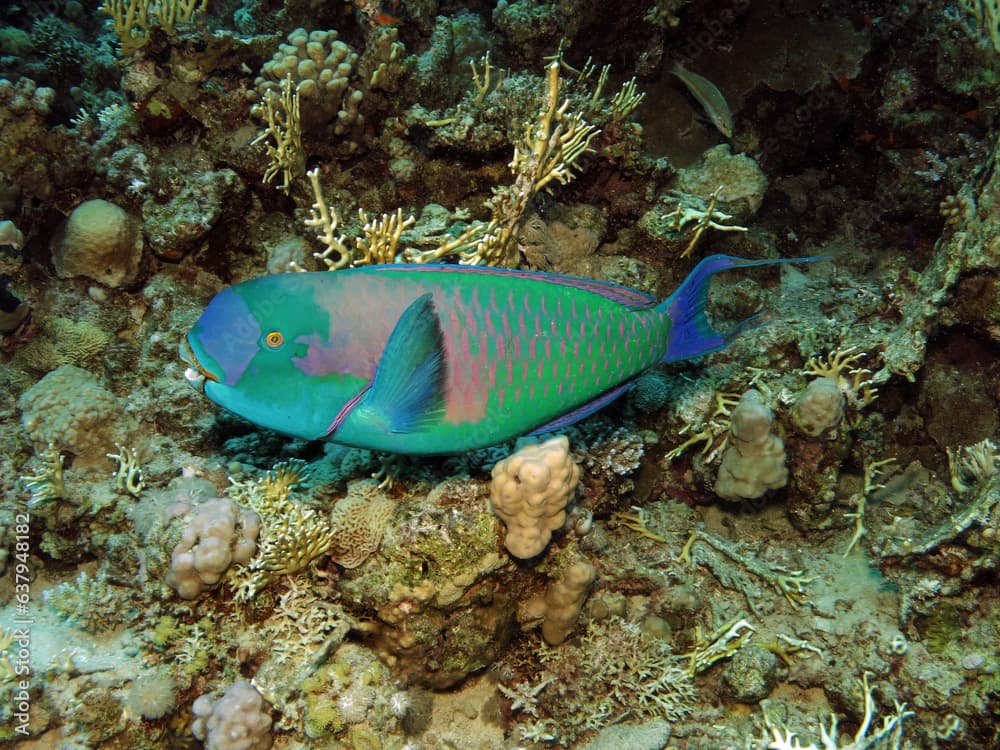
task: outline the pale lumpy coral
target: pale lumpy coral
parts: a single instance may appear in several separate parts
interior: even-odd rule
[[[791,421],[798,430],[811,437],[836,436],[836,432],[844,414],[846,400],[835,379],[830,377],[820,377],[810,382],[806,388],[797,398],[791,410]]]
[[[203,741],[205,750],[268,750],[274,741],[271,730],[272,720],[263,698],[249,681],[239,680],[230,686],[219,700],[213,701],[211,695],[202,695],[194,701],[192,708],[195,719],[192,725],[192,731],[195,737]]]
[[[217,584],[232,564],[247,564],[256,550],[256,542],[260,528],[260,520],[256,513],[242,508],[227,498],[214,498],[197,506],[172,554],[167,580],[182,599],[193,599],[203,591]]]
[[[106,453],[125,438],[135,427],[133,420],[124,414],[124,406],[117,397],[103,387],[95,376],[86,370],[70,365],[65,365],[52,371],[22,395],[19,404],[22,414],[22,424],[38,449],[50,443],[76,456],[75,468],[106,467]]]
[[[785,486],[789,477],[785,462],[786,456],[782,439],[770,431],[775,417],[759,392],[752,389],[744,393],[731,415],[728,446],[723,456],[714,489],[718,496],[727,500],[754,499],[760,497],[767,491]]]
[[[117,287],[133,283],[138,276],[143,248],[143,239],[139,222],[115,204],[99,199],[83,202],[73,210],[52,242],[52,258],[57,275],[61,278],[84,276],[111,287]]]
[[[566,639],[573,629],[596,575],[595,567],[588,560],[582,559],[573,562],[564,569],[560,578],[551,584],[544,594],[527,600],[521,610],[521,617],[528,620],[542,618],[541,630],[543,638],[549,645],[557,645]]]
[[[508,527],[504,545],[513,556],[524,559],[533,557],[543,551],[549,542],[553,531],[562,527],[566,517],[566,508],[576,489],[579,479],[579,468],[570,455],[568,438],[560,435],[541,444],[528,445],[496,464],[492,472],[491,502],[493,510]]]
[[[298,27],[287,36],[287,43],[279,45],[271,60],[264,64],[255,82],[255,91],[251,92],[250,98],[255,101],[264,99],[269,91],[279,94],[286,78],[306,103],[301,110],[302,124],[305,130],[336,120],[336,133],[341,134],[360,119],[356,109],[363,95],[362,91],[349,87],[349,81],[359,57],[344,41],[338,39],[337,30],[315,30],[310,32]]]

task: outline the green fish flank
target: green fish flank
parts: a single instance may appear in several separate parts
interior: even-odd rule
[[[744,325],[722,335],[712,329],[703,313],[709,281],[714,273],[731,268],[791,261],[751,261],[715,255],[701,262],[672,296],[660,303],[639,291],[585,279],[541,273],[452,266],[395,264],[330,272],[278,274],[238,284],[218,294],[180,345],[180,356],[189,366],[185,377],[214,402],[260,426],[308,440],[325,438],[350,446],[405,454],[450,454],[483,447],[528,434],[558,430],[594,412],[624,393],[639,375],[657,363],[695,356],[722,348]]]

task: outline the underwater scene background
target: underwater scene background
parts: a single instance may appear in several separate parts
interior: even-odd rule
[[[0,9],[0,746],[24,748],[176,750],[582,748],[737,750],[1000,748],[1000,283],[999,6],[996,0],[890,2],[831,0],[449,1],[425,0],[19,0]],[[734,269],[715,277],[705,304],[718,331],[760,315],[717,353],[649,368],[614,402],[557,433],[435,457],[390,454],[276,434],[215,405],[202,391],[213,365],[181,360],[177,350],[215,295],[238,282],[291,271],[343,274],[347,267],[426,262],[539,271],[620,284],[663,301],[702,259],[717,253],[753,260],[812,258],[811,262]],[[501,324],[473,316],[440,323],[439,338],[503,352]],[[557,399],[581,386],[572,349],[553,354],[568,365],[539,398]],[[638,345],[609,326],[592,340],[603,349]],[[339,425],[338,410],[315,398],[309,415]],[[357,301],[375,329],[391,306]],[[562,307],[519,325],[557,326]],[[262,323],[260,347],[282,345]],[[334,332],[357,343],[368,328]],[[299,300],[261,300],[273,310]]]

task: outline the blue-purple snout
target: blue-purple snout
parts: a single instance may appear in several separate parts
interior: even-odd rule
[[[193,328],[179,344],[179,356],[188,366],[185,372],[185,379],[199,390],[204,390],[206,383],[211,382],[232,386],[238,382],[258,351],[261,334],[261,329],[243,298],[230,288],[219,293],[210,303]]]

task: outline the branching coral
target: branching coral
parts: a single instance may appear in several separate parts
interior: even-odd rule
[[[266,128],[251,142],[252,146],[264,141],[268,160],[268,164],[262,179],[265,184],[270,184],[280,173],[282,181],[278,188],[287,195],[290,191],[293,181],[305,172],[305,155],[302,143],[301,110],[299,93],[292,88],[291,78],[286,78],[282,85],[280,95],[271,90],[265,92],[263,105],[257,105],[252,112],[266,122]],[[267,142],[269,138],[274,142]]]
[[[713,550],[718,552],[735,562],[742,568],[777,588],[793,606],[805,603],[809,597],[805,587],[814,579],[806,576],[802,570],[786,571],[773,568],[758,560],[737,550],[733,545],[717,537],[702,531],[693,531],[679,554],[679,560],[695,565],[694,550],[696,542],[704,542]],[[724,583],[728,581],[737,582],[737,579],[715,555],[709,555],[703,560]],[[741,585],[747,598],[750,608],[756,612],[755,605],[756,596]]]
[[[118,489],[135,497],[139,496],[144,485],[143,472],[135,448],[129,449],[122,445],[116,445],[119,453],[115,454],[107,453],[107,457],[118,462],[118,469],[113,473]]]
[[[518,685],[503,691],[525,713],[540,718],[546,733],[557,737],[558,741],[568,746],[581,734],[632,717],[644,719],[659,718],[674,722],[690,711],[695,697],[694,686],[681,658],[675,655],[666,642],[644,634],[638,625],[617,617],[597,622],[592,621],[578,641],[564,643],[558,648],[544,647],[540,653],[543,670],[540,683]]]
[[[292,663],[298,669],[314,663],[317,656],[324,656],[330,651],[329,644],[338,645],[354,624],[353,619],[338,605],[319,598],[307,588],[296,585],[293,578],[291,587],[279,597],[275,613],[264,626],[264,633],[271,644],[274,661],[278,664]]]
[[[845,349],[834,351],[824,357],[811,357],[806,363],[802,370],[804,374],[833,379],[852,406],[859,409],[871,404],[877,397],[877,390],[873,383],[873,377],[870,370],[856,366],[867,355],[856,347],[849,347]]]
[[[112,19],[114,31],[120,41],[122,55],[131,55],[149,42],[151,30],[155,27],[161,27],[168,35],[174,35],[176,23],[190,23],[199,12],[204,12],[207,6],[207,0],[105,0],[100,10]]]
[[[820,746],[813,743],[802,745],[796,734],[784,728],[775,726],[771,719],[765,715],[767,730],[766,736],[754,740],[753,749],[758,750],[874,750],[878,748],[882,750],[901,750],[903,738],[903,724],[905,719],[915,714],[906,710],[906,704],[896,703],[894,713],[884,717],[881,728],[871,731],[876,709],[872,688],[869,684],[869,675],[865,673],[860,681],[864,699],[864,713],[858,729],[846,744],[841,744],[837,729],[838,721],[837,716],[831,716],[829,728],[820,723]]]
[[[50,442],[45,450],[38,454],[43,467],[36,473],[19,477],[30,493],[29,508],[36,508],[53,500],[66,497],[66,490],[63,480],[63,474],[64,456]]]
[[[242,572],[237,597],[245,602],[273,581],[284,575],[293,574],[306,568],[316,558],[328,551],[334,538],[330,525],[317,511],[292,499],[291,491],[305,482],[305,475],[301,464],[278,464],[259,482],[238,482],[232,479],[228,494],[251,507],[259,514],[261,522],[260,542],[257,553]]]
[[[90,632],[97,632],[112,628],[131,618],[135,611],[123,606],[122,595],[118,593],[125,590],[115,588],[110,585],[104,572],[93,577],[82,570],[73,582],[64,582],[44,592],[45,602],[74,625]]]

